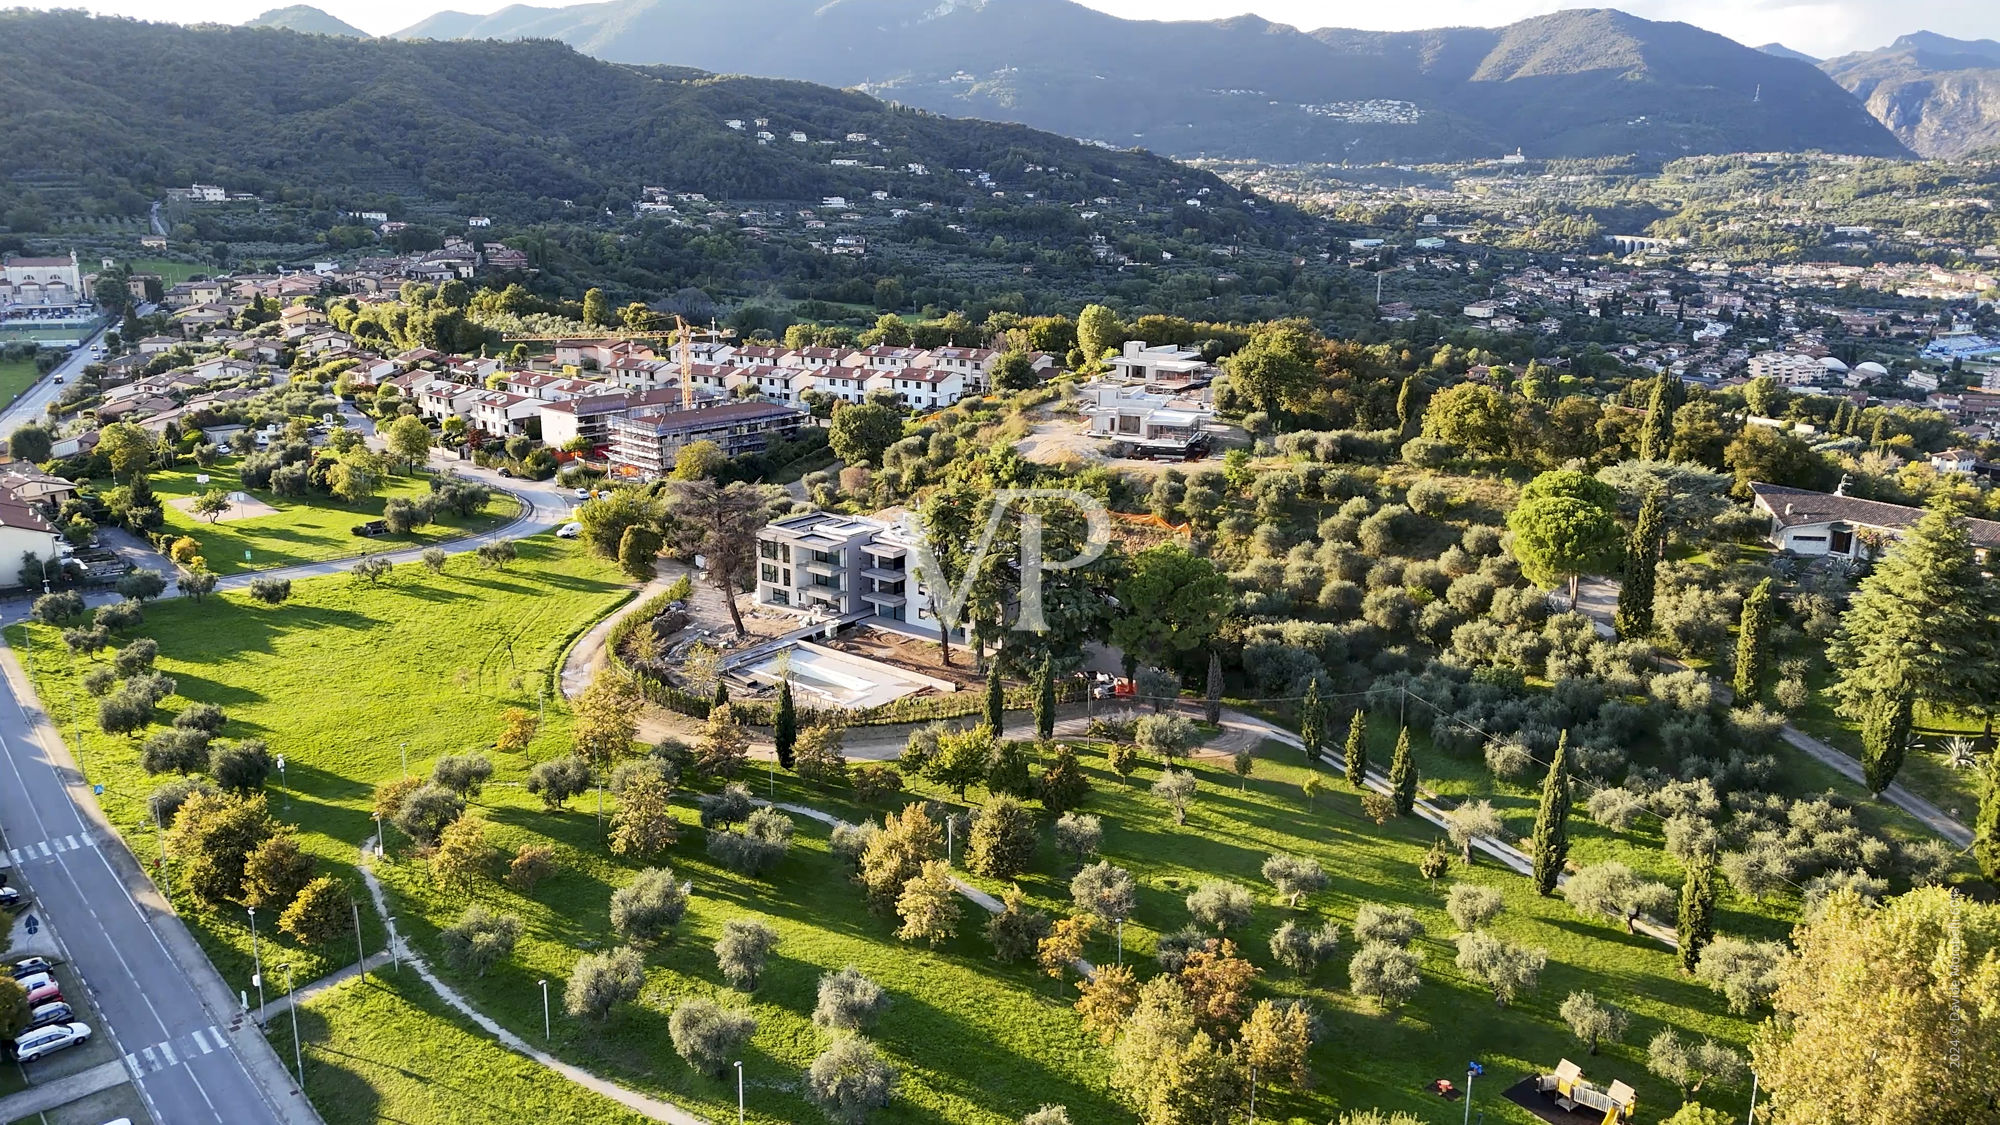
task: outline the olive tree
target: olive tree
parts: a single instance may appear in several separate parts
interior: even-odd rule
[[[1629,1014],[1621,1009],[1599,1002],[1590,991],[1572,991],[1560,1005],[1559,1013],[1579,1042],[1585,1044],[1589,1053],[1595,1055],[1602,1044],[1621,1040],[1629,1024]]]
[[[829,1031],[864,1031],[888,1004],[889,1000],[884,990],[861,973],[856,967],[850,965],[837,972],[822,975],[818,984],[816,1004],[812,1016],[815,1025]]]
[[[1223,881],[1208,881],[1187,896],[1186,905],[1197,924],[1221,933],[1247,924],[1253,912],[1253,897],[1249,889],[1239,884]]]
[[[757,1021],[751,1013],[738,1009],[724,1009],[711,1000],[697,997],[682,1001],[669,1017],[669,1035],[677,1053],[697,1071],[711,1077],[720,1076],[755,1031]]]
[[[725,922],[721,934],[714,946],[720,972],[734,987],[746,990],[755,990],[770,953],[779,943],[779,935],[774,928],[760,921],[734,917]]]
[[[688,887],[676,880],[669,868],[657,867],[643,869],[632,883],[613,892],[610,905],[610,918],[614,929],[629,942],[653,942],[669,936],[684,915],[689,901]]]

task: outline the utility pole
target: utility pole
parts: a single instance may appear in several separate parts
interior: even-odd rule
[[[295,1048],[295,1059],[301,1091],[303,1091],[304,1079],[302,1056],[302,1045],[299,1032],[297,1012],[299,1004],[293,986],[292,968],[288,965],[286,969],[287,977],[287,993],[290,998],[290,1006]]]
[[[352,909],[357,938],[357,969],[360,977],[364,982],[366,979],[365,953],[358,909],[358,901],[350,897],[350,904]]]
[[[253,981],[259,993],[259,1001],[257,1022],[260,1028],[264,1026],[265,995],[261,971],[261,955],[255,923],[255,913],[256,907],[247,907],[253,941]]]

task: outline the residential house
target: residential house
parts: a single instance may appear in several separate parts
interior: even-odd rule
[[[906,634],[935,638],[941,627],[930,611],[931,598],[916,565],[922,534],[909,513],[891,510],[869,518],[818,512],[772,521],[758,535],[758,572],[754,599],[758,605],[813,616],[824,615],[853,619]]]
[[[1120,352],[1110,362],[1118,378],[1125,382],[1144,385],[1187,386],[1208,382],[1216,373],[1215,368],[1204,360],[1199,350],[1171,345],[1148,346],[1145,341],[1126,341]]]
[[[1089,436],[1183,450],[1215,416],[1205,395],[1179,396],[1100,380],[1083,388],[1090,403],[1084,408]]]
[[[990,373],[1001,353],[994,349],[982,348],[965,348],[953,346],[933,349],[930,354],[931,366],[936,369],[957,372],[961,377],[963,385],[968,393],[982,392],[990,388]]]
[[[1804,556],[1830,556],[1857,559],[1874,558],[1893,540],[1923,517],[1925,509],[1846,496],[1838,491],[1832,494],[1753,482],[1754,508],[1771,517],[1770,543],[1781,550]],[[1989,555],[2000,548],[2000,522],[1971,518],[1967,522],[1973,547]]]
[[[46,562],[56,558],[65,549],[65,542],[34,501],[0,482],[0,557],[17,560],[28,556]],[[18,572],[7,576],[18,583]]]

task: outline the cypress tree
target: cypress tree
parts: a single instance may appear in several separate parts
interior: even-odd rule
[[[1714,857],[1705,848],[1691,858],[1679,900],[1677,935],[1681,965],[1684,973],[1692,974],[1698,966],[1703,950],[1714,938],[1714,916],[1717,894]]]
[[[1745,600],[1741,609],[1734,675],[1732,686],[1739,704],[1746,705],[1758,699],[1769,655],[1769,635],[1773,624],[1772,579],[1766,578],[1759,583]]]
[[[1913,699],[1908,693],[1876,697],[1861,723],[1864,775],[1865,782],[1871,793],[1878,796],[1893,782],[1904,761],[1912,729]]]
[[[1325,713],[1320,694],[1318,676],[1314,677],[1308,681],[1301,703],[1299,723],[1300,735],[1308,765],[1317,766],[1321,752],[1326,746]]]
[[[1546,897],[1555,891],[1569,852],[1566,822],[1571,809],[1572,793],[1567,771],[1567,731],[1563,731],[1544,782],[1532,842],[1533,875],[1538,892]]]
[[[1418,379],[1414,374],[1404,379],[1399,390],[1396,406],[1401,436],[1408,438],[1414,436],[1421,421],[1422,408],[1418,401]]]
[[[1212,651],[1210,658],[1207,676],[1205,709],[1204,713],[1206,721],[1212,724],[1218,723],[1220,719],[1221,701],[1224,685],[1223,671],[1219,653]]]
[[[789,678],[780,681],[774,719],[774,742],[777,761],[782,768],[792,770],[794,762],[794,749],[797,733],[797,721],[794,701]]]
[[[1870,440],[1870,448],[1877,451],[1881,449],[1884,443],[1886,435],[1886,417],[1881,414],[1877,414],[1872,428]]]
[[[1625,569],[1614,624],[1620,638],[1636,639],[1645,637],[1653,631],[1657,568],[1663,543],[1665,490],[1662,486],[1649,491],[1642,503],[1633,534],[1628,544]]]
[[[1973,853],[1983,875],[1991,883],[2000,884],[2000,749],[1988,753],[1983,771],[1983,797],[1975,827]]]
[[[1388,779],[1397,815],[1409,816],[1414,807],[1418,785],[1418,775],[1410,750],[1408,731],[1406,726],[1400,731],[1392,759]]]
[[[1004,686],[997,668],[991,668],[987,678],[987,690],[984,705],[984,719],[996,740],[1002,735],[1004,720]]]
[[[1345,772],[1348,782],[1357,789],[1364,789],[1367,763],[1366,720],[1365,710],[1357,708],[1351,721],[1344,748]]]
[[[711,710],[718,710],[728,705],[730,701],[726,683],[718,676],[711,702]]]
[[[1640,459],[1645,460],[1664,460],[1671,444],[1673,432],[1672,423],[1678,397],[1669,385],[1679,386],[1679,377],[1663,371],[1655,379],[1647,412],[1640,430]]]
[[[1055,722],[1056,698],[1055,680],[1052,659],[1046,655],[1037,670],[1034,715],[1037,738],[1044,741],[1052,740]]]

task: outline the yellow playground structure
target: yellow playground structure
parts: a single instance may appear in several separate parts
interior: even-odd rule
[[[1619,1125],[1632,1119],[1635,1110],[1636,1094],[1633,1088],[1621,1081],[1613,1081],[1608,1088],[1598,1086],[1585,1080],[1578,1065],[1564,1058],[1553,1074],[1538,1076],[1538,1089],[1550,1095],[1559,1107],[1570,1112],[1603,1112],[1602,1125]]]

